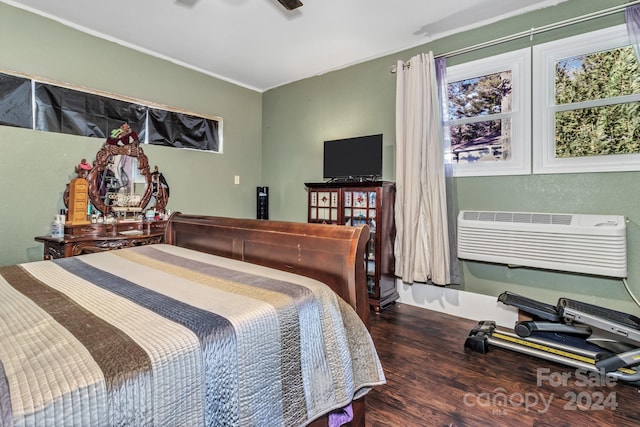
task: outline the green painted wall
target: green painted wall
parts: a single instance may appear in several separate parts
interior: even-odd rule
[[[270,212],[272,218],[306,222],[306,194],[303,182],[322,181],[322,146],[323,140],[377,133],[384,133],[384,179],[394,180],[395,110],[395,77],[388,68],[399,60],[406,60],[415,54],[432,50],[436,55],[522,31],[625,3],[624,1],[586,0],[571,0],[556,6],[516,17],[482,28],[436,41],[389,56],[273,89],[263,94],[263,183],[270,186]],[[628,239],[629,287],[640,298],[640,185],[640,172],[462,178],[455,180],[456,199],[459,209],[514,210],[548,212],[619,214],[628,217]],[[507,289],[551,302],[563,295],[631,312],[639,312],[639,308],[633,303],[619,280],[506,267],[472,262],[463,262],[464,283],[456,288],[471,292],[495,296]],[[531,42],[528,37],[507,44],[448,59],[448,63],[453,64],[578,33],[625,22],[622,13],[535,36]]]
[[[270,218],[306,222],[306,194],[303,183],[322,180],[322,141],[329,139],[376,133],[384,133],[384,180],[395,180],[395,76],[389,72],[391,64],[432,49],[436,55],[491,39],[624,3],[620,0],[571,0],[562,4],[344,69],[276,88],[261,94],[74,30],[44,18],[0,3],[0,68],[224,118],[224,154],[215,154],[158,147],[144,147],[152,165],[158,165],[171,184],[170,210],[185,212],[243,217],[255,216],[255,186],[270,186]],[[42,245],[32,240],[35,235],[48,234],[51,218],[62,206],[62,192],[80,158],[92,158],[104,141],[0,126],[0,175],[5,183],[0,189],[0,266],[42,258]],[[640,296],[640,202],[639,172],[503,177],[463,178],[455,180],[458,209],[526,210],[556,212],[622,214],[628,218],[629,287]],[[626,311],[637,312],[620,281],[467,262],[463,264],[464,284],[456,288],[492,296],[508,289],[553,302],[559,296],[574,297]],[[533,37],[535,43],[623,22],[621,14]],[[514,43],[449,59],[452,64],[532,44],[527,37]],[[233,185],[233,176],[240,175],[240,185]]]
[[[190,213],[243,217],[253,217],[255,213],[255,187],[261,184],[262,164],[262,113],[261,94],[135,51],[117,44],[96,38],[41,17],[0,3],[0,69],[95,89],[202,114],[222,117],[224,129],[224,154],[219,154],[152,146],[144,148],[151,166],[158,165],[170,184],[171,194],[168,209]],[[93,159],[103,140],[6,127],[0,126],[0,167],[2,212],[0,216],[0,265],[42,259],[42,245],[33,240],[33,236],[48,234],[50,222],[57,211],[63,207],[62,196],[66,184],[72,176],[75,165],[83,158]],[[234,175],[240,175],[240,185],[234,185]]]

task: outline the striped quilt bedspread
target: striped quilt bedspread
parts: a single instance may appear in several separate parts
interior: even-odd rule
[[[386,380],[368,332],[352,308],[325,285],[308,278],[169,245],[151,245],[48,261],[0,267],[0,426],[297,426],[306,424],[321,415],[344,406]]]

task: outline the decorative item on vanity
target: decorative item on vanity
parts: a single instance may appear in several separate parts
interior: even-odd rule
[[[87,161],[87,160],[83,158],[76,168],[76,172],[79,178],[80,177],[86,178],[86,176],[91,168],[91,166]]]
[[[65,215],[63,214],[58,214],[54,219],[54,220],[51,225],[51,237],[54,238],[63,238],[64,236]]]
[[[67,222],[71,225],[78,225],[89,224],[90,222],[87,218],[89,205],[88,190],[88,181],[82,177],[77,177],[71,181],[67,187],[68,193],[68,201],[67,205],[68,209],[68,218]]]
[[[160,212],[164,211],[167,201],[169,197],[170,189],[168,184],[162,173],[159,171],[157,166],[155,166],[154,171],[151,175],[152,191],[152,195],[156,201],[154,208],[154,212]]]

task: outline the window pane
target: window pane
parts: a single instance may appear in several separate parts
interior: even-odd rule
[[[35,86],[36,108],[36,129],[46,131],[91,137],[106,138],[112,129],[118,128],[124,123],[129,123],[132,129],[136,131],[141,141],[144,139],[146,107],[128,102],[110,98],[99,95],[43,83],[36,82]]]
[[[531,48],[524,48],[456,65],[447,68],[446,106],[443,115],[445,119],[445,132],[449,148],[444,153],[445,161],[451,165],[452,174],[457,177],[468,176],[520,175],[530,173],[531,169],[531,71]]]
[[[149,138],[148,140],[150,144],[171,146],[181,148],[189,148],[219,152],[220,151],[219,130],[219,122],[215,120],[193,116],[187,114],[151,108],[149,110]]]
[[[629,103],[557,112],[555,118],[555,140],[556,144],[555,153],[556,157],[577,157],[603,155],[640,153],[640,102]]]
[[[599,52],[575,56],[557,61],[555,69],[555,101],[557,105],[635,94],[640,93],[640,72],[638,68],[638,62],[631,46]]]
[[[31,92],[31,80],[24,78],[0,73],[0,125],[13,126],[25,128],[32,128]]]
[[[511,119],[502,119],[452,126],[449,128],[453,159],[453,163],[471,163],[479,161],[498,160],[508,160],[511,155]]]
[[[511,112],[511,96],[512,88],[511,83],[512,79],[510,70],[501,72],[454,82],[448,84],[447,88],[448,94],[449,120],[474,117],[500,113],[507,113]]]

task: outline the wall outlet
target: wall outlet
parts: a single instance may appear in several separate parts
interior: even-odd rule
[[[239,183],[240,185],[240,177],[239,175],[235,175],[234,178],[234,184],[238,185]]]

